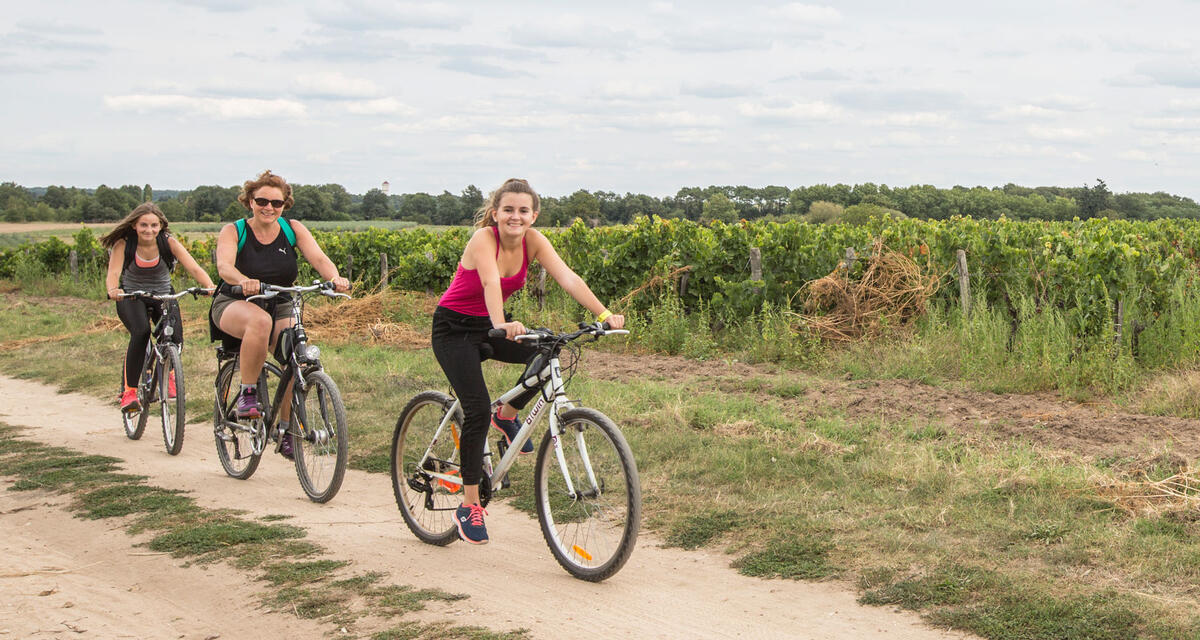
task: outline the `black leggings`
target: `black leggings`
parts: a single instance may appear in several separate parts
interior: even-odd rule
[[[527,363],[537,352],[537,348],[502,338],[488,338],[486,334],[493,327],[488,317],[469,316],[438,306],[433,316],[432,331],[432,350],[462,405],[464,420],[460,438],[461,472],[463,482],[468,485],[480,484],[483,470],[483,453],[490,421],[491,401],[482,370],[482,361],[489,358],[508,363]],[[514,399],[510,404],[520,410],[539,391],[535,387]]]
[[[130,339],[125,358],[124,382],[127,387],[135,387],[144,365],[146,348],[151,336],[151,322],[161,317],[163,305],[158,301],[139,299],[123,299],[116,302],[118,316],[130,333]],[[170,321],[174,331],[169,340],[182,346],[182,322],[178,307],[174,305]]]

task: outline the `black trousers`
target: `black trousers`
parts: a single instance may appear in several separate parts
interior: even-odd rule
[[[483,453],[490,421],[491,400],[482,370],[482,361],[489,358],[509,363],[526,363],[538,353],[536,348],[503,338],[488,338],[486,334],[493,327],[488,317],[469,316],[438,306],[433,316],[432,331],[432,350],[462,406],[464,417],[460,439],[461,471],[463,482],[469,486],[481,482],[483,467]],[[534,388],[514,399],[511,404],[518,409],[523,408],[539,389]]]
[[[137,299],[124,299],[116,302],[117,315],[130,333],[130,339],[125,358],[124,384],[129,387],[136,387],[144,364],[146,348],[151,336],[151,323],[158,320],[163,312],[161,303],[157,301]],[[183,339],[182,320],[177,306],[173,306],[170,321],[174,331],[169,341],[182,345]]]

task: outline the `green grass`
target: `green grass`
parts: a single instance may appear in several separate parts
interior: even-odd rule
[[[999,640],[1039,638],[1193,638],[1200,623],[1194,585],[1200,583],[1200,525],[1186,511],[1132,516],[1099,492],[1096,479],[1131,480],[1166,477],[1180,469],[1178,459],[1092,460],[978,432],[962,433],[922,416],[861,418],[835,410],[817,411],[809,400],[850,379],[906,378],[1006,392],[1059,389],[1075,395],[1133,388],[1145,365],[1103,359],[1095,343],[1054,344],[1064,335],[1055,318],[1037,319],[1009,353],[1009,319],[983,311],[966,321],[950,313],[928,317],[911,337],[813,353],[799,341],[788,355],[759,353],[765,364],[748,376],[719,373],[721,363],[748,360],[749,351],[704,352],[702,366],[681,358],[676,369],[649,376],[606,376],[606,353],[621,354],[649,348],[647,343],[608,341],[588,350],[572,381],[571,394],[616,420],[636,453],[643,489],[645,526],[674,546],[723,548],[741,573],[777,579],[858,579],[864,601],[914,609],[933,622]],[[324,342],[323,361],[343,392],[350,417],[352,467],[386,473],[392,429],[403,403],[419,390],[449,386],[429,351]],[[7,372],[105,395],[116,375],[111,364],[124,349],[124,334],[119,330],[0,351],[0,363]],[[58,313],[59,306],[27,296],[9,293],[0,309],[0,335],[60,335],[82,327],[96,314],[112,313],[109,304],[43,326],[35,319]],[[190,385],[189,416],[204,416],[213,371],[211,350],[190,331],[184,364]],[[519,316],[544,319],[537,324],[566,327],[579,318],[551,299],[544,311],[518,297]],[[256,557],[256,545],[301,543],[252,538],[272,529],[261,522],[221,538],[248,548],[243,557]],[[377,637],[488,637],[450,629],[401,625]],[[508,496],[514,505],[531,512],[529,464],[517,464]],[[512,385],[517,367],[488,363],[484,373],[494,391]],[[49,484],[80,482],[105,462],[94,460]],[[397,305],[395,317],[423,323],[415,300]],[[143,497],[113,495],[110,509],[136,509]],[[316,597],[297,584],[287,601],[303,604]],[[668,326],[653,339],[682,353]],[[20,453],[20,446],[0,440],[0,452]],[[193,318],[204,310],[196,304],[185,309]],[[354,596],[379,587],[361,585]],[[37,473],[60,473],[56,466]]]

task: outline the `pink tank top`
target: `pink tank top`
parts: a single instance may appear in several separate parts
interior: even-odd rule
[[[438,305],[466,315],[488,317],[489,315],[483,295],[483,286],[476,269],[465,269],[460,261],[450,285],[439,301]],[[502,300],[505,300],[525,285],[526,281],[528,261],[527,248],[523,237],[522,242],[523,257],[520,271],[512,276],[500,278]],[[499,232],[497,227],[492,227],[497,243],[497,257],[499,252]]]

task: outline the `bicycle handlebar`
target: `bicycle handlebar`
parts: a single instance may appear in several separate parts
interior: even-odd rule
[[[580,329],[575,332],[565,333],[558,333],[545,328],[536,329],[529,333],[518,335],[514,339],[519,341],[526,340],[534,341],[553,340],[571,341],[585,335],[591,335],[597,337],[605,335],[619,335],[628,334],[629,330],[619,329],[612,329],[607,322],[597,322],[593,323],[579,323]],[[504,329],[493,328],[488,331],[487,336],[491,338],[502,338],[507,335]]]
[[[263,283],[260,286],[261,293],[246,298],[247,301],[260,299],[264,300],[276,297],[282,293],[302,293],[318,292],[322,295],[333,298],[340,297],[350,299],[351,295],[332,291],[335,286],[332,281],[314,281],[314,285],[304,286],[295,286],[285,287]],[[233,284],[230,291],[235,295],[242,296],[242,286]]]
[[[121,295],[121,299],[132,298],[146,298],[160,301],[171,300],[176,300],[186,295],[190,294],[194,297],[198,295],[210,295],[214,290],[201,287],[190,287],[174,294],[156,294],[143,290],[125,292]]]

